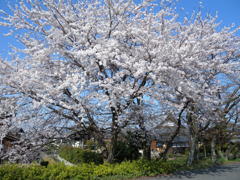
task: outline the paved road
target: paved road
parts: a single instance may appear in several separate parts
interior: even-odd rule
[[[233,164],[219,166],[207,169],[199,170],[187,171],[183,171],[175,173],[171,175],[165,176],[160,176],[148,178],[141,178],[137,180],[240,180],[240,163],[235,163]]]

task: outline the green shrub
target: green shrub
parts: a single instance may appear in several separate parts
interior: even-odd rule
[[[0,166],[0,180],[64,180],[68,179],[75,180],[73,179],[80,180],[94,179],[94,169],[95,165],[93,164],[84,164],[77,166],[65,166],[64,164],[58,163],[54,163],[56,164],[51,164],[46,168],[39,165],[4,165]]]
[[[59,154],[60,156],[70,162],[74,164],[86,163],[90,163],[101,164],[103,163],[103,159],[101,155],[99,153],[93,152],[89,150],[84,150],[82,149],[69,146],[64,146],[60,148]]]
[[[98,146],[97,147],[97,143],[96,143],[92,140],[87,140],[85,143],[85,149],[91,150],[95,150]]]
[[[101,165],[95,167],[94,171],[94,175],[95,177],[99,177],[110,176],[114,174],[113,171],[114,165],[107,163],[105,163]]]
[[[4,180],[18,180],[18,177],[22,177],[23,176],[22,171],[21,167],[20,169],[19,166],[15,165],[4,165],[4,166],[2,165],[0,169],[0,178]],[[23,178],[19,179],[20,180]]]
[[[167,161],[166,162],[158,160],[151,160],[153,161],[143,160],[125,161],[121,163],[113,164],[106,163],[99,165],[92,163],[85,163],[79,164],[75,166],[67,166],[62,163],[58,163],[50,164],[47,168],[36,164],[26,165],[0,165],[0,180],[103,180],[122,179],[133,178],[143,176],[152,176],[160,174],[168,174],[180,169],[187,168],[185,165],[185,159],[179,159],[175,160]],[[193,167],[206,167],[210,165],[210,161],[202,161],[198,163],[198,165]]]
[[[42,179],[42,175],[44,172],[44,167],[43,167],[39,165],[33,165],[29,166],[23,165],[14,165],[8,164],[10,165],[4,165],[0,166],[0,179],[3,180],[40,180]]]
[[[117,145],[114,151],[115,162],[119,162],[118,163],[123,161],[130,160],[136,160],[142,155],[139,152],[139,151],[138,147],[133,145],[133,144],[125,142],[119,141],[118,140]]]

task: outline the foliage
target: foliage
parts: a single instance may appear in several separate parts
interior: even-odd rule
[[[98,153],[88,150],[84,150],[79,148],[68,146],[64,146],[60,148],[59,155],[63,158],[70,162],[75,164],[86,163],[90,163],[101,164],[103,163],[103,159],[101,155]]]
[[[121,162],[125,160],[135,160],[139,158],[141,154],[140,155],[138,147],[130,143],[122,141],[119,141],[118,140],[117,145],[114,151],[115,155],[114,156],[115,158],[115,162]]]
[[[22,180],[41,179],[41,178],[43,175],[44,171],[44,167],[37,165],[24,166],[18,165],[12,164],[14,165],[4,165],[0,166],[0,175],[1,179],[6,180]]]
[[[66,166],[62,164],[51,164],[46,168],[42,166],[38,165],[4,165],[0,166],[0,174],[1,180],[55,180],[72,179],[76,179],[83,180],[87,179],[92,176],[91,175],[93,171],[92,172],[93,169],[91,164],[85,164],[81,166],[71,167]]]
[[[108,177],[114,176],[125,177],[131,177],[148,176],[172,172],[183,165],[184,163],[175,162],[171,161],[167,162],[157,161],[153,161],[140,160],[136,161],[126,161],[119,164],[109,164],[107,163],[97,166],[93,164],[82,164],[75,166],[66,166],[62,164],[50,164],[47,168],[37,165],[4,165],[0,166],[0,176],[4,180],[31,180],[36,179],[40,180],[42,179],[46,180],[51,179],[57,180],[66,179],[104,179]]]
[[[96,144],[93,140],[87,140],[85,144],[87,146],[84,148],[91,150],[95,150],[97,146],[97,142]]]
[[[29,165],[23,165],[9,164],[0,166],[0,174],[1,180],[63,180],[67,179],[82,180],[94,180],[102,180],[109,179],[107,180],[118,179],[123,179],[144,176],[152,176],[160,174],[168,174],[173,172],[177,170],[186,169],[200,168],[204,168],[208,167],[213,164],[210,160],[201,161],[200,163],[190,167],[185,166],[186,158],[179,158],[179,159],[168,161],[153,160],[153,161],[142,160],[132,161],[125,161],[119,164],[113,164],[105,163],[100,165],[90,164],[83,163],[76,166],[66,166],[60,163],[51,164],[46,168],[35,164]]]

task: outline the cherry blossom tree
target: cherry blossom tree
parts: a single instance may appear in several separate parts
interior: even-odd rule
[[[215,17],[202,18],[200,13],[194,15],[189,19],[185,18],[183,22],[178,21],[178,14],[169,6],[164,6],[164,1],[158,4],[147,0],[137,4],[131,0],[79,1],[73,2],[69,0],[64,1],[58,0],[28,0],[21,2],[13,8],[12,14],[3,13],[0,25],[9,27],[12,31],[7,35],[14,35],[23,44],[21,48],[15,46],[15,51],[21,55],[17,56],[10,62],[3,62],[12,69],[3,79],[4,85],[12,88],[16,92],[28,102],[29,112],[28,125],[34,127],[39,133],[41,129],[49,130],[50,135],[66,138],[63,134],[63,129],[80,132],[85,130],[92,134],[99,143],[107,148],[109,163],[114,161],[114,152],[120,131],[131,123],[126,117],[131,105],[138,99],[142,99],[150,97],[174,109],[184,115],[183,111],[192,116],[199,115],[196,121],[208,121],[208,114],[211,114],[213,120],[216,119],[213,112],[213,106],[220,103],[217,95],[222,85],[217,75],[224,74],[232,74],[239,70],[239,64],[235,60],[239,47],[239,38],[233,34],[237,31],[230,28],[217,30],[218,24]],[[106,130],[111,134],[110,147],[106,146],[103,140]],[[43,139],[49,139],[45,136],[39,136]]]
[[[2,144],[3,139],[7,134],[9,130],[12,126],[14,124],[13,120],[15,116],[16,106],[16,100],[15,102],[14,98],[8,98],[6,88],[5,89],[3,82],[2,84],[4,74],[5,72],[3,68],[4,66],[4,64],[0,62],[0,66],[1,64],[0,71],[0,133],[0,152],[2,152],[3,145]]]

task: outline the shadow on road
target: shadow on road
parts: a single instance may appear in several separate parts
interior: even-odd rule
[[[240,164],[231,164],[233,165],[216,166],[206,169],[202,169],[187,171],[180,171],[172,174],[168,176],[165,176],[165,179],[169,179],[169,180],[173,178],[173,177],[178,179],[182,179],[191,178],[195,177],[199,175],[203,175],[214,176],[214,177],[218,176],[218,177],[226,173],[230,173],[235,171],[240,168],[239,167]],[[159,177],[161,177],[160,175]]]
[[[172,174],[168,175],[161,175],[154,177],[145,177],[137,179],[139,180],[173,180],[180,179],[178,180],[184,179],[182,180],[191,179],[203,180],[216,179],[222,179],[231,180],[231,176],[230,179],[225,175],[228,174],[232,174],[240,171],[240,163],[236,163],[236,164],[225,165],[210,167],[212,168],[194,170],[180,171],[178,171]]]

